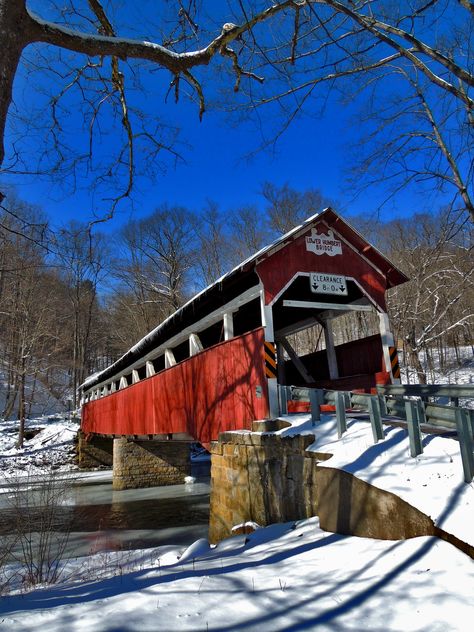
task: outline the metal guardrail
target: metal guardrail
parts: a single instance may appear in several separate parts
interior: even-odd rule
[[[400,395],[414,395],[434,397],[444,396],[451,397],[455,396],[460,397],[474,398],[474,384],[397,384],[395,385],[377,385],[377,391],[383,394]]]
[[[474,399],[474,385],[452,385],[448,384],[430,385],[411,384],[409,385],[381,385],[377,386],[377,390],[378,394],[386,396],[416,396],[426,401],[430,398],[448,397],[454,405],[458,405],[458,400],[461,398]]]
[[[421,433],[422,427],[439,427],[456,432],[460,446],[465,482],[470,483],[474,477],[474,410],[458,406],[459,398],[474,399],[474,385],[388,385],[377,387],[377,395],[338,391],[331,391],[301,387],[279,386],[280,396],[280,409],[282,414],[288,412],[288,400],[310,402],[311,418],[314,426],[320,418],[322,404],[334,405],[335,409],[338,434],[339,439],[347,431],[346,414],[347,409],[368,412],[375,443],[384,438],[383,421],[406,422],[408,430],[411,456],[415,457],[423,452]],[[448,397],[454,405],[439,404],[428,400],[440,397]]]

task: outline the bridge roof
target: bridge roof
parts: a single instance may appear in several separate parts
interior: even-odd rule
[[[316,223],[323,222],[329,227],[333,229],[350,244],[352,248],[362,256],[385,277],[387,289],[408,281],[408,277],[398,269],[374,246],[367,241],[361,234],[329,207],[315,214],[270,244],[253,254],[193,297],[145,336],[110,366],[86,379],[81,388],[87,390],[101,384],[126,370],[157,347],[165,343],[182,330],[251,288],[259,284],[260,280],[256,272],[256,266],[262,261],[277,252],[302,235]]]

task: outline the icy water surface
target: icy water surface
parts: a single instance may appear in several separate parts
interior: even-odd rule
[[[209,496],[210,484],[208,463],[194,466],[193,473],[197,480],[191,484],[117,491],[112,489],[111,473],[79,479],[68,487],[59,512],[55,512],[53,530],[59,532],[70,531],[67,556],[78,556],[103,550],[153,547],[166,544],[187,545],[199,538],[207,537],[209,514]],[[14,529],[19,512],[12,507],[12,494],[1,494],[0,499],[0,535],[6,535]],[[32,531],[42,518],[35,500],[21,521],[31,520]],[[32,486],[21,502],[22,506],[38,494]]]

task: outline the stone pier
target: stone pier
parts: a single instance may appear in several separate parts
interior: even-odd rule
[[[190,453],[188,441],[137,440],[126,438],[115,438],[113,442],[113,489],[117,490],[169,485],[182,484],[186,476],[190,474]]]
[[[110,437],[104,437],[97,435],[86,435],[80,430],[78,436],[77,450],[78,458],[78,464],[81,469],[92,469],[101,466],[112,467],[113,459],[113,439]]]

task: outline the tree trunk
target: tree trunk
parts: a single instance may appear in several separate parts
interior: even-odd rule
[[[406,341],[406,344],[410,359],[416,372],[419,384],[426,384],[427,380],[426,373],[422,365],[421,361],[419,357],[419,349],[411,345],[410,341]]]
[[[79,308],[75,305],[74,314],[74,321],[73,344],[73,372],[72,379],[73,401],[73,406],[75,410],[77,407],[77,401],[78,375],[78,349],[79,327],[78,320],[79,322],[78,311]]]
[[[427,346],[426,351],[426,356],[427,366],[430,373],[430,379],[433,383],[434,379],[434,370],[435,372],[432,352]]]
[[[35,397],[36,390],[38,381],[38,369],[35,369],[34,373],[30,375],[32,382],[31,393],[29,394],[29,398],[27,404],[25,402],[25,409],[26,415],[29,419],[31,417],[33,404]],[[45,383],[49,390],[49,382],[46,378]]]
[[[8,381],[5,405],[2,415],[5,420],[8,420],[14,411],[19,388],[18,373],[18,363],[15,351],[14,343],[10,339],[10,347],[8,355],[8,376],[7,383]],[[11,338],[13,338],[12,334]]]
[[[0,56],[0,167],[5,157],[4,137],[7,115],[12,101],[13,83],[22,51],[28,42],[26,35],[28,17],[24,0],[0,0],[0,40],[2,50]]]
[[[6,420],[10,418],[14,411],[17,397],[18,393],[18,384],[14,384],[13,388],[9,385],[7,393],[7,396],[4,409],[2,413],[2,417]]]
[[[460,365],[461,363],[461,356],[459,352],[458,341],[456,334],[454,334],[453,337],[453,346],[455,351],[456,359],[457,364]]]
[[[21,375],[20,380],[19,403],[19,433],[18,437],[17,448],[23,448],[24,439],[25,423],[25,359],[23,355],[21,362]]]
[[[406,384],[410,384],[410,373],[409,360],[408,349],[406,341],[407,340],[403,340],[403,363],[405,368],[406,380]],[[397,340],[397,337],[395,337],[395,340]]]

